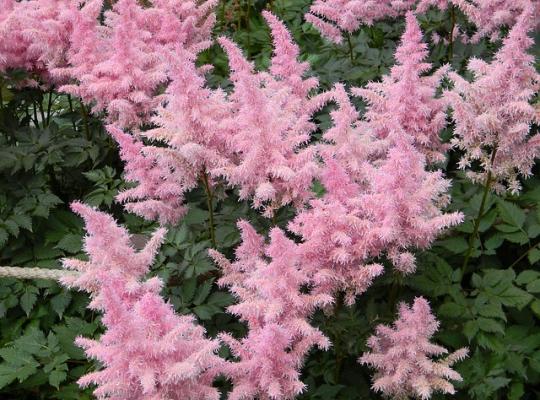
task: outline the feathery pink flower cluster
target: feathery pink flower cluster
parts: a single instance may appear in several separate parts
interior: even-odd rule
[[[63,56],[69,44],[71,28],[71,21],[63,18],[66,12],[73,7],[71,0],[31,0],[27,1],[5,0],[0,0],[0,74],[12,69],[24,69],[36,75],[42,82],[49,84],[58,82],[49,74],[52,68],[63,65]],[[34,80],[28,84],[38,84]]]
[[[406,26],[400,46],[396,49],[395,55],[396,63],[392,68],[389,75],[384,76],[382,82],[369,82],[365,88],[355,88],[351,91],[356,95],[361,97],[369,104],[369,108],[364,115],[378,138],[386,138],[393,130],[401,128],[414,140],[415,147],[424,153],[429,161],[442,161],[448,147],[442,144],[439,135],[441,131],[446,125],[446,105],[444,99],[435,97],[441,80],[448,70],[446,66],[428,76],[421,76],[430,70],[432,66],[425,61],[428,56],[427,44],[422,42],[422,33],[413,12],[407,12],[406,17]]]
[[[399,306],[399,318],[394,322],[394,326],[378,325],[376,329],[376,334],[369,338],[368,345],[371,351],[366,353],[360,358],[360,362],[374,367],[377,371],[372,388],[396,399],[407,398],[411,396],[429,400],[433,392],[439,391],[448,394],[452,394],[456,391],[449,380],[462,381],[461,376],[450,367],[467,356],[468,350],[464,348],[458,350],[442,359],[433,360],[434,357],[449,353],[444,347],[431,343],[430,339],[438,329],[439,323],[432,314],[428,302],[423,298],[417,297],[411,307],[404,303]]]
[[[324,37],[336,43],[341,43],[343,39],[342,32],[349,34],[355,31],[363,24],[371,25],[377,21],[386,18],[394,18],[404,14],[415,6],[417,12],[424,12],[431,6],[435,6],[441,9],[445,9],[448,4],[448,0],[403,0],[399,1],[393,0],[373,1],[375,0],[316,0],[311,6],[309,12],[305,14],[305,19],[316,27]]]
[[[467,171],[468,176],[474,181],[484,183],[489,177],[492,187],[499,192],[509,190],[514,193],[518,192],[521,186],[517,175],[529,176],[536,157],[540,156],[540,135],[530,136],[530,127],[533,122],[540,122],[538,114],[529,102],[540,87],[540,76],[535,69],[533,56],[526,52],[535,41],[527,35],[535,26],[534,9],[531,5],[520,17],[503,42],[502,46],[491,63],[476,59],[470,60],[468,68],[474,75],[474,82],[469,82],[456,73],[450,73],[450,77],[454,83],[454,89],[445,94],[451,105],[455,129],[455,136],[452,140],[453,145],[464,153],[459,166]]]
[[[307,352],[314,345],[324,349],[329,348],[329,341],[320,331],[309,324],[308,319],[315,309],[333,303],[333,298],[329,295],[304,293],[302,289],[311,282],[303,267],[298,245],[286,237],[283,231],[275,227],[270,233],[270,243],[265,245],[263,237],[257,234],[253,227],[243,220],[238,224],[242,234],[242,244],[236,249],[236,261],[231,263],[219,253],[211,250],[211,254],[223,271],[223,276],[219,281],[220,285],[230,287],[231,292],[239,299],[239,303],[229,307],[228,311],[247,323],[249,331],[245,338],[238,340],[227,334],[221,334],[221,338],[230,348],[239,361],[227,365],[225,373],[233,379],[234,387],[229,396],[229,400],[235,400],[259,398],[264,399],[291,399],[302,392],[306,386],[299,380],[299,369]]]
[[[343,39],[343,32],[350,34],[364,24],[370,25],[377,21],[387,18],[395,18],[413,10],[417,13],[425,13],[431,6],[445,11],[449,6],[457,6],[463,13],[477,28],[476,32],[469,38],[462,34],[465,40],[475,42],[485,36],[498,40],[501,26],[513,26],[523,11],[532,6],[534,7],[537,15],[540,10],[540,4],[532,0],[439,0],[385,0],[381,1],[367,0],[315,0],[305,18],[309,22],[326,38],[335,43],[341,43]],[[456,26],[452,35],[459,35],[459,27]]]
[[[253,199],[254,207],[263,209],[267,216],[271,216],[275,209],[288,204],[300,206],[311,197],[311,185],[319,170],[315,157],[315,147],[306,145],[315,126],[311,120],[312,114],[321,107],[323,102],[319,96],[310,97],[308,93],[318,85],[315,78],[303,78],[308,64],[296,61],[299,51],[284,25],[271,14],[264,11],[264,16],[270,25],[275,50],[270,71],[255,71],[235,44],[225,38],[218,39],[229,57],[233,90],[228,96],[222,90],[206,88],[203,70],[195,68],[195,56],[179,47],[176,55],[170,58],[172,80],[164,96],[164,105],[158,109],[153,121],[158,127],[139,133],[149,139],[166,143],[168,148],[151,148],[156,158],[166,159],[166,164],[179,178],[177,188],[167,187],[181,193],[193,188],[201,178],[214,180],[224,177],[230,185],[240,188],[240,199]],[[143,215],[156,214],[154,210],[146,211],[142,205],[130,209]],[[127,159],[127,173],[136,179],[138,173],[132,172],[132,163]],[[156,195],[142,187],[135,191],[151,197]],[[135,189],[121,195],[122,199],[132,199]],[[179,215],[161,216],[162,220],[173,222]],[[158,207],[156,202],[151,207]]]
[[[147,121],[162,99],[158,90],[168,82],[169,55],[178,45],[196,52],[211,44],[210,39],[215,17],[212,11],[218,1],[208,0],[200,3],[194,0],[154,0],[150,7],[144,7],[136,0],[119,0],[112,5],[112,9],[105,12],[103,26],[100,21],[104,0],[32,0],[26,1],[0,0],[0,72],[15,68],[23,68],[41,75],[47,83],[61,84],[59,90],[79,96],[84,102],[93,104],[92,110],[97,113],[107,109],[109,122],[113,122],[122,127],[137,126]]]
[[[68,66],[52,72],[77,80],[74,84],[64,86],[59,89],[78,96],[86,102],[94,104],[93,112],[107,110],[109,120],[122,127],[135,126],[147,120],[162,99],[157,90],[168,81],[169,58],[166,56],[179,45],[195,51],[208,46],[215,17],[211,12],[217,1],[211,0],[199,4],[195,1],[171,0],[154,0],[151,7],[142,7],[137,0],[120,0],[114,4],[111,10],[105,12],[103,26],[98,23],[102,7],[102,0],[88,0],[80,10],[76,10],[71,17],[76,22],[67,55]]]
[[[165,229],[156,231],[143,250],[137,253],[131,245],[129,234],[108,215],[78,203],[72,203],[72,209],[84,218],[88,235],[85,239],[85,249],[89,257],[89,262],[73,259],[64,260],[64,267],[81,272],[78,277],[65,277],[63,283],[68,286],[84,290],[90,293],[92,300],[88,307],[103,312],[102,322],[107,330],[97,341],[80,337],[75,342],[85,349],[87,355],[100,361],[104,368],[81,377],[79,384],[83,386],[94,384],[98,386],[94,393],[98,399],[212,399],[219,400],[219,393],[212,385],[213,378],[221,371],[223,361],[215,354],[219,345],[218,341],[205,338],[203,328],[196,325],[193,316],[176,316],[171,305],[164,302],[159,294],[162,284],[159,278],[143,279],[164,237]]]
[[[435,95],[438,76],[421,82],[419,73],[428,67],[423,61],[426,55],[419,28],[411,12],[407,17],[407,27],[397,51],[398,64],[382,82],[354,91],[369,100],[365,120],[360,120],[343,87],[337,85],[332,94],[339,108],[330,113],[335,125],[322,136],[330,144],[322,144],[320,152],[325,162],[321,180],[326,191],[322,198],[311,200],[309,209],[300,212],[289,228],[303,239],[302,248],[307,264],[311,266],[318,290],[331,292],[345,288],[349,304],[354,301],[354,296],[364,292],[375,277],[382,273],[382,266],[368,262],[386,253],[397,269],[403,272],[412,272],[415,268],[414,257],[409,248],[427,248],[443,229],[461,222],[463,216],[459,213],[444,214],[441,210],[448,202],[447,192],[449,184],[440,171],[427,171],[425,153],[440,155],[441,143],[437,134],[445,126],[443,104]],[[418,88],[412,88],[410,83],[419,81]],[[405,53],[412,55],[410,60],[405,59]]]

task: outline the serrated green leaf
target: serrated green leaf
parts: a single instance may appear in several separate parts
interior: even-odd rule
[[[53,310],[57,313],[60,318],[62,318],[63,314],[67,307],[70,303],[72,298],[71,294],[67,291],[63,291],[51,299],[51,306]]]
[[[532,293],[540,293],[540,279],[538,279],[528,283],[526,288],[527,292]]]
[[[539,260],[540,262],[540,249],[536,248],[534,248],[530,250],[527,256],[530,263],[532,265],[536,264]]]
[[[481,317],[476,321],[478,321],[478,325],[480,329],[486,332],[496,333],[500,333],[504,334],[504,325],[494,319]]]
[[[526,270],[522,272],[517,276],[516,280],[516,284],[521,285],[527,284],[535,280],[540,277],[540,273],[539,271],[531,270]]]
[[[522,227],[525,221],[526,217],[525,212],[520,208],[516,204],[499,199],[497,203],[498,210],[500,215],[504,222],[510,225],[516,226],[520,228]]]
[[[61,239],[55,247],[70,253],[76,253],[80,251],[82,247],[82,240],[81,236],[73,234],[67,234]]]
[[[32,286],[27,286],[24,292],[20,298],[20,303],[21,307],[25,312],[28,316],[29,316],[37,300],[38,289]]]

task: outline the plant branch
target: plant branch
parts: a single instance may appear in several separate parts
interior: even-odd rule
[[[202,174],[202,180],[205,190],[207,201],[207,205],[209,212],[209,233],[213,248],[217,248],[215,235],[214,220],[213,201],[214,195],[211,189],[208,178],[208,173],[207,175],[206,169]]]
[[[462,274],[464,277],[473,250],[474,242],[478,234],[480,222],[483,216],[488,193],[490,189],[492,181],[492,168],[497,151],[497,147],[495,147],[492,154],[490,162],[489,170],[484,184],[484,188],[481,202],[478,214],[475,220],[473,231],[470,236],[468,246],[467,252],[462,266]]]

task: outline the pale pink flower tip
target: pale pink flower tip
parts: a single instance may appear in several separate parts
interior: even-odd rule
[[[368,339],[368,347],[372,350],[363,355],[359,361],[378,370],[373,378],[373,389],[393,398],[406,398],[410,396],[424,400],[429,399],[434,392],[439,391],[446,394],[452,394],[456,391],[450,381],[462,381],[461,375],[450,367],[467,356],[468,350],[463,348],[442,358],[433,358],[449,353],[444,347],[431,343],[430,339],[438,329],[439,323],[431,312],[429,304],[423,297],[417,297],[411,308],[403,302],[399,308],[399,317],[392,327],[381,325],[376,326],[376,334]]]

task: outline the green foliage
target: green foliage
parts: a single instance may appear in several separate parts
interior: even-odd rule
[[[376,324],[393,322],[398,302],[422,295],[428,297],[442,325],[437,340],[452,350],[468,345],[472,356],[456,366],[463,377],[456,399],[532,399],[540,396],[540,249],[540,180],[534,177],[524,182],[524,191],[517,197],[488,194],[476,237],[471,238],[482,202],[483,188],[467,181],[457,172],[452,154],[444,172],[453,179],[451,208],[465,213],[465,222],[438,240],[430,250],[418,252],[418,273],[404,278],[390,269],[350,308],[338,301],[335,309],[316,312],[313,320],[333,342],[330,351],[313,351],[304,366],[303,381],[309,386],[301,399],[352,400],[380,398],[369,390],[372,371],[356,362]],[[113,198],[125,186],[116,147],[105,133],[99,116],[89,117],[79,101],[56,92],[21,87],[17,84],[27,76],[21,71],[0,78],[0,265],[57,268],[63,256],[82,256],[82,222],[66,208],[72,200],[81,200],[110,212],[140,238],[148,237],[156,226],[123,211]],[[91,399],[90,390],[81,390],[75,383],[80,376],[95,367],[72,342],[76,335],[95,337],[102,332],[98,317],[86,309],[87,295],[65,290],[52,282],[0,279],[0,399]],[[276,225],[284,228],[294,212],[288,208],[280,210],[272,221],[263,218],[231,190],[218,185],[209,204],[202,186],[187,195],[189,212],[179,225],[170,228],[151,272],[165,281],[163,293],[180,313],[193,313],[212,336],[222,330],[241,337],[246,327],[224,311],[235,299],[215,284],[220,272],[207,256],[214,235],[217,249],[232,259],[240,235],[235,224],[241,217],[252,222],[261,233]],[[394,63],[393,54],[403,28],[403,21],[385,21],[361,28],[340,46],[326,42],[303,18],[311,0],[220,0],[215,34],[231,36],[260,69],[268,66],[271,52],[268,29],[259,13],[268,8],[285,21],[301,49],[301,59],[309,62],[324,89],[339,81],[349,86],[360,86],[385,74]],[[474,45],[456,42],[451,49],[442,42],[430,45],[430,60],[436,68],[448,62],[464,76],[466,63],[473,56],[489,60],[497,45],[486,41]],[[227,57],[217,45],[202,53],[199,62],[215,65],[208,78],[211,86],[229,87]],[[429,11],[419,19],[426,36],[436,33],[447,38],[452,26],[447,12]],[[324,130],[329,125],[328,106],[315,117]],[[457,21],[462,29],[472,29],[458,12]],[[312,190],[320,197],[325,189],[316,181]],[[215,224],[210,225],[210,206]],[[220,380],[219,385],[226,389],[228,384]],[[448,139],[450,129],[442,134]]]

